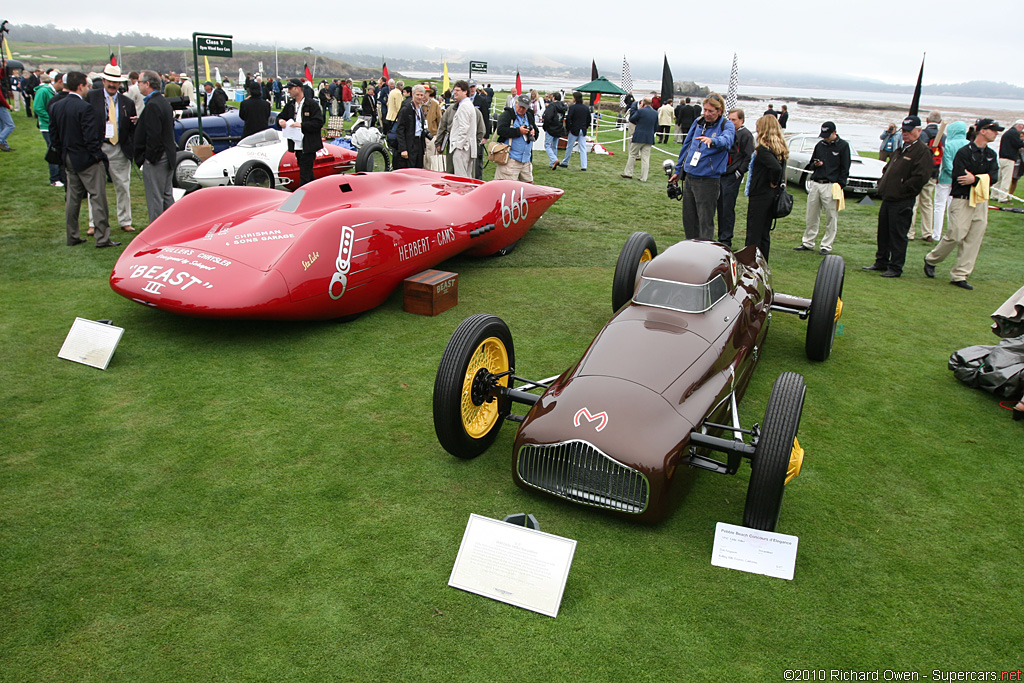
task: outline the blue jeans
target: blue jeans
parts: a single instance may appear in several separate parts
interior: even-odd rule
[[[549,165],[555,164],[558,160],[558,143],[559,137],[545,132],[545,141],[544,145],[549,161]]]
[[[582,170],[587,168],[586,135],[586,130],[582,130],[577,136],[571,133],[568,134],[568,140],[565,157],[562,161],[562,165],[567,165],[572,153],[574,145],[578,145],[581,159],[580,160]]]
[[[347,121],[351,118],[351,109],[352,101],[342,103],[344,104],[344,120]]]
[[[61,181],[59,165],[53,164],[48,164],[49,168],[50,184]],[[41,131],[42,135],[47,146],[49,149],[50,141],[50,136],[48,131]]]
[[[9,136],[13,131],[15,127],[13,119],[10,110],[4,107],[0,107],[0,143],[6,143]]]

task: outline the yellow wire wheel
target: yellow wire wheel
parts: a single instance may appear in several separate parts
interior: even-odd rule
[[[819,267],[808,312],[805,350],[808,358],[815,361],[824,361],[830,356],[843,305],[842,296],[845,273],[845,263],[841,256],[831,254],[824,257]]]
[[[646,232],[636,231],[628,238],[620,252],[614,271],[612,287],[612,311],[617,311],[631,300],[635,291],[637,283],[637,277],[642,265],[654,259],[658,253],[654,238]]]
[[[485,370],[493,375],[507,372],[510,368],[507,349],[502,341],[495,337],[489,337],[480,343],[473,352],[464,376],[461,398],[461,412],[463,428],[471,438],[478,439],[486,435],[499,418],[498,400],[485,401],[479,404],[475,404],[472,393],[473,383],[480,370]],[[499,385],[508,387],[508,376],[497,381]]]
[[[786,483],[799,472],[802,465],[804,453],[797,440],[797,436],[807,387],[802,376],[792,372],[783,372],[777,379],[770,394],[754,455],[751,461],[751,472],[744,511],[743,526],[764,531],[775,531],[779,520]]]
[[[435,380],[433,400],[433,412],[435,431],[442,447],[452,455],[465,459],[474,458],[487,449],[494,440],[511,409],[511,398],[498,395],[497,388],[512,386],[510,375],[494,378],[514,369],[515,358],[512,338],[507,326],[499,317],[482,313],[467,317],[454,332],[443,354]]]

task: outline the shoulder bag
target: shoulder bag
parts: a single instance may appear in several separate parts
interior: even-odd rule
[[[786,189],[784,181],[777,190],[773,207],[772,218],[777,219],[786,217],[792,212],[794,201],[794,197]]]
[[[496,164],[501,165],[507,164],[509,160],[510,150],[510,145],[495,141],[489,141],[486,146],[488,154],[488,159]]]

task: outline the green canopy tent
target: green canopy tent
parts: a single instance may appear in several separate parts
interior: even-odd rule
[[[624,95],[628,94],[625,90],[611,82],[606,77],[598,77],[590,82],[581,86],[574,88],[574,91],[589,93],[597,93],[615,95]],[[593,128],[593,122],[591,127]]]
[[[600,77],[590,82],[572,90],[587,93],[595,93],[619,95],[624,95],[628,94],[627,92],[604,77]]]

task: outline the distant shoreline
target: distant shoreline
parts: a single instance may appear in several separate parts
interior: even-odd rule
[[[799,98],[792,101],[796,104],[808,106],[834,107],[861,110],[903,111],[907,108],[905,104],[884,103],[872,102],[855,102],[847,100],[836,100],[820,98]],[[737,100],[746,101],[762,101],[766,98],[746,95],[739,95]]]

